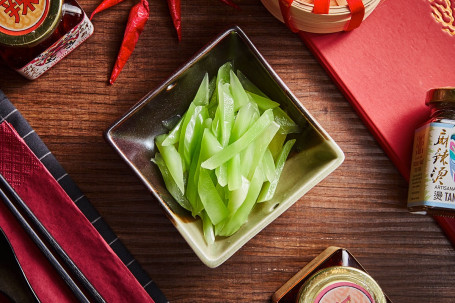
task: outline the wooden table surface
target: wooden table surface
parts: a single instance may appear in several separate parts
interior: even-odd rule
[[[159,286],[171,302],[268,302],[275,291],[306,264],[326,248],[333,245],[347,248],[380,284],[393,302],[455,302],[455,251],[440,229],[430,217],[409,214],[406,208],[407,184],[362,123],[352,108],[299,38],[269,14],[258,0],[240,0],[241,11],[236,11],[217,0],[202,0],[182,1],[183,40],[178,43],[165,1],[150,1],[150,18],[135,51],[114,85],[107,84],[123,35],[129,9],[135,2],[127,0],[94,18],[95,33],[90,39],[38,80],[29,82],[4,65],[0,65],[0,87],[26,118],[128,248]],[[346,160],[338,169],[309,192],[281,216],[250,241],[225,263],[216,269],[209,269],[197,257],[164,214],[161,206],[104,140],[102,134],[111,124],[148,92],[155,88],[216,35],[234,23],[240,26],[279,75],[302,103],[345,152]],[[89,13],[96,7],[98,0],[81,0],[80,4]]]

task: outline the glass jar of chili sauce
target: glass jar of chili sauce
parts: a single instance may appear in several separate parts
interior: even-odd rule
[[[279,289],[275,293],[272,297],[272,303],[332,303],[336,302],[341,303],[392,303],[382,290],[378,284],[365,270],[360,264],[346,249],[337,247],[329,247],[317,257],[310,262]]]
[[[451,217],[455,217],[455,87],[445,87],[428,90],[425,103],[430,108],[430,115],[429,120],[416,129],[414,138],[408,196],[408,208],[411,213],[420,214],[442,215]]]
[[[7,64],[25,77],[32,80],[37,78],[53,66],[93,34],[93,26],[85,13],[75,0],[0,0],[0,56]]]

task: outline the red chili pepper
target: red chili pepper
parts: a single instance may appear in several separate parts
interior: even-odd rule
[[[167,0],[169,8],[173,22],[175,28],[177,32],[179,42],[181,39],[181,9],[180,0]]]
[[[237,4],[230,0],[219,0],[222,2],[236,9],[239,9],[239,6]]]
[[[149,17],[149,5],[147,0],[143,0],[134,6],[133,6],[129,14],[128,20],[120,50],[110,78],[110,84],[113,84],[125,64],[132,53],[135,47],[139,37],[142,32]]]
[[[105,0],[101,2],[92,13],[90,17],[90,20],[92,20],[93,16],[98,13],[107,9],[119,3],[125,1],[123,0]]]

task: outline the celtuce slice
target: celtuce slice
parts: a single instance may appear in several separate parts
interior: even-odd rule
[[[190,211],[192,207],[185,195],[184,195],[175,182],[170,173],[160,153],[156,153],[155,158],[151,160],[157,165],[163,177],[164,182],[166,187],[170,193],[179,204],[184,208]]]
[[[174,180],[174,181],[182,193],[185,193],[183,169],[182,164],[183,162],[181,156],[173,145],[169,146],[162,146],[161,144],[167,136],[165,135],[161,135],[156,137],[155,141],[164,161],[164,162],[168,169],[170,174]]]
[[[279,156],[278,157],[276,164],[275,177],[273,181],[267,182],[264,185],[258,199],[258,202],[268,201],[272,199],[277,187],[286,159],[289,154],[291,149],[295,142],[295,140],[290,140],[285,143]]]
[[[247,196],[246,196],[245,200],[235,213],[229,218],[222,229],[220,233],[221,236],[229,236],[236,232],[247,220],[250,213],[257,200],[259,194],[261,190],[264,179],[262,169],[259,165],[256,169],[250,184]]]
[[[240,152],[243,150],[258,137],[259,137],[262,133],[273,121],[273,114],[271,110],[266,110],[263,114],[240,138],[201,164],[203,168],[210,169],[214,169],[227,161],[232,158],[235,154]]]
[[[200,197],[208,216],[213,224],[217,224],[223,220],[228,216],[228,211],[224,203],[222,198],[219,194],[215,186],[212,181],[209,171],[205,169],[201,169],[199,174],[198,191]]]
[[[278,103],[267,98],[250,92],[247,93],[251,101],[255,103],[259,108],[262,111],[275,108],[279,106],[279,103]]]
[[[240,81],[233,71],[231,69],[230,74],[230,88],[233,96],[234,102],[234,107],[235,111],[237,111],[242,107],[248,104],[249,102],[249,98],[247,94]]]
[[[276,173],[276,169],[272,153],[271,153],[270,149],[267,148],[262,159],[262,165],[266,179],[269,181],[273,181],[275,179]]]

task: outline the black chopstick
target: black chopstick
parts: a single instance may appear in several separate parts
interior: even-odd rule
[[[57,254],[63,261],[71,273],[76,277],[78,281],[93,298],[96,303],[105,303],[105,301],[98,292],[55,240],[15,191],[1,173],[0,175],[0,196],[13,214],[18,220],[28,234],[50,262],[73,292],[76,297],[82,302],[91,302],[71,277],[63,266],[59,262],[43,241],[41,240],[40,236],[47,241]],[[31,221],[40,234],[39,236],[27,221]],[[14,204],[3,190],[5,190],[14,201]],[[20,209],[25,214],[26,218],[21,213]],[[15,203],[19,206],[20,210],[16,207]]]

